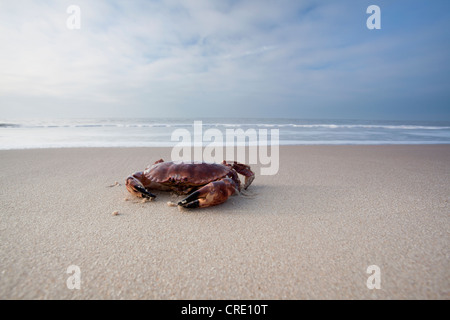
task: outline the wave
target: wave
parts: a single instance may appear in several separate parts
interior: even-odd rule
[[[406,123],[392,124],[394,123],[344,123],[325,122],[311,123],[302,123],[288,122],[284,123],[279,120],[275,119],[273,123],[267,122],[239,122],[243,119],[235,123],[231,122],[207,121],[202,122],[203,128],[241,128],[245,129],[252,128],[290,128],[294,130],[311,129],[341,130],[345,129],[380,130],[449,130],[450,128],[447,122],[443,125],[428,124]],[[0,122],[0,128],[183,128],[192,129],[195,120],[189,120],[178,121],[174,120],[164,121],[148,121],[136,119],[113,120],[95,120],[91,119],[83,120],[67,120],[44,120],[10,121]]]
[[[261,128],[294,128],[317,129],[323,128],[324,129],[380,129],[403,130],[446,130],[450,129],[450,126],[422,125],[394,125],[360,124],[313,124],[305,124],[283,123],[203,123],[203,127],[213,127],[236,128],[252,128],[256,127]],[[179,125],[188,128],[192,127],[192,123],[187,124]]]
[[[112,142],[108,143],[102,142],[78,142],[47,143],[40,143],[4,144],[0,144],[0,150],[36,149],[72,148],[131,148],[154,147],[174,147],[175,145],[180,146],[178,143],[172,142],[164,142],[160,141],[148,142],[133,141],[127,142]],[[314,145],[429,145],[448,144],[448,142],[411,140],[412,141],[370,140],[361,141],[357,140],[341,140],[337,141],[321,140],[307,140],[303,141],[293,140],[280,140],[277,146],[291,146]],[[242,146],[250,146],[247,142],[246,144],[233,144],[231,145],[237,147]],[[228,146],[227,144],[214,146],[214,147],[223,148]],[[257,143],[253,143],[252,146],[260,146],[261,144]],[[189,143],[184,146],[193,147]],[[268,147],[272,147],[269,143]],[[205,147],[206,145],[201,146]]]
[[[162,128],[179,127],[183,127],[187,128],[192,127],[192,124],[30,124],[28,123],[20,124],[0,123],[0,128],[61,128]]]
[[[0,128],[15,128],[20,127],[20,125],[12,123],[0,123]]]
[[[446,130],[450,129],[450,126],[412,125],[378,125],[356,124],[291,124],[278,124],[256,123],[233,124],[223,123],[216,123],[212,124],[204,123],[203,126],[227,127],[242,128],[249,128],[253,127],[266,128],[286,128],[284,127],[312,129],[316,128],[333,129],[380,129],[403,130]],[[192,126],[192,124],[189,124],[188,127]]]
[[[294,124],[293,127],[302,128],[317,128],[338,129],[342,128],[351,129],[356,129],[360,128],[367,129],[383,129],[404,130],[435,130],[450,129],[450,126],[429,126],[407,125],[366,125],[360,124],[348,125],[324,124],[298,125]]]

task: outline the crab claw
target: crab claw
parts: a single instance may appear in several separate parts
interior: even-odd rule
[[[237,192],[237,188],[235,183],[231,178],[227,178],[217,181],[211,182],[203,187],[192,193],[187,197],[179,202],[178,205],[186,208],[190,208],[207,207],[216,205],[220,204],[224,202],[232,195]]]
[[[152,199],[156,197],[157,196],[153,194],[148,191],[147,190],[142,184],[139,180],[132,176],[131,176],[127,178],[126,183],[126,187],[128,191],[132,194],[136,195],[136,196],[148,199]]]

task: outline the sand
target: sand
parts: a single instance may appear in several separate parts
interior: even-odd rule
[[[259,176],[259,165],[254,165],[257,176],[247,195],[233,197],[225,204],[211,208],[181,211],[166,204],[182,198],[159,191],[156,201],[143,203],[130,198],[124,186],[125,177],[162,157],[170,160],[170,148],[111,148],[55,149],[0,151],[1,174],[0,189],[0,299],[450,299],[449,221],[450,205],[450,145],[410,146],[297,146],[280,148],[280,171],[274,176]],[[367,267],[377,265],[380,271],[380,289],[369,289]],[[69,266],[78,266],[80,273],[80,289],[68,289],[67,280],[78,273],[67,273]]]

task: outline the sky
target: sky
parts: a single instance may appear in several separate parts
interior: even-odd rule
[[[0,118],[62,118],[121,117],[140,118],[180,117],[295,118],[409,120],[450,120],[450,0],[293,0],[289,1],[249,0],[162,0],[158,1],[128,0],[60,0],[50,1],[0,0]],[[377,5],[381,10],[381,29],[368,30],[366,22],[371,15],[366,12],[369,5]],[[69,29],[66,23],[74,21],[73,11],[66,11],[71,4],[80,7],[80,29]]]

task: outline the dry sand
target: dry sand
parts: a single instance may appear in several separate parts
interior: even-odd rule
[[[170,148],[103,148],[0,151],[1,174],[0,191],[1,202],[0,221],[0,299],[422,299],[450,299],[449,221],[450,205],[450,145],[431,146],[310,146],[280,147],[280,172],[274,176],[257,176],[247,196],[235,196],[221,206],[180,212],[166,202],[181,199],[159,191],[157,201],[144,203],[135,200],[125,201],[129,196],[123,184],[125,177],[160,158],[170,159]],[[369,276],[366,271],[370,265],[379,265],[381,273],[381,289],[368,290],[366,283]],[[70,275],[66,269],[72,265],[79,266],[81,273],[80,289],[69,290],[66,283]],[[111,187],[117,180],[121,185]]]

